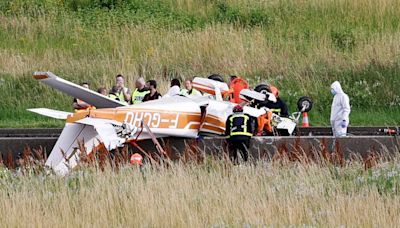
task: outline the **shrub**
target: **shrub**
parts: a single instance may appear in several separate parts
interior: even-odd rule
[[[342,30],[332,31],[331,34],[331,39],[334,46],[340,50],[344,51],[345,50],[350,50],[350,51],[354,48],[356,44],[356,40],[352,30],[348,29],[344,29]]]

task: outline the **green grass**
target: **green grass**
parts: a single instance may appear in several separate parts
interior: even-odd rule
[[[335,80],[339,80],[350,97],[353,108],[351,119],[352,125],[395,125],[400,123],[400,95],[397,91],[400,86],[400,35],[398,15],[400,3],[394,0],[319,1],[315,0],[299,1],[280,0],[276,1],[214,1],[192,0],[166,1],[156,0],[147,1],[139,0],[60,0],[0,1],[0,98],[0,127],[11,127],[62,126],[62,122],[35,116],[26,112],[26,108],[45,107],[71,111],[71,98],[41,85],[30,77],[35,70],[48,70],[77,83],[88,80],[94,88],[104,85],[110,88],[116,74],[121,73],[127,76],[130,88],[138,75],[164,82],[173,77],[187,78],[196,75],[206,76],[212,73],[243,75],[253,85],[267,81],[280,87],[282,98],[287,101],[293,112],[298,98],[304,95],[311,96],[315,103],[314,110],[310,113],[311,125],[328,125],[331,100],[329,85]],[[167,83],[162,83],[161,90],[165,92]]]

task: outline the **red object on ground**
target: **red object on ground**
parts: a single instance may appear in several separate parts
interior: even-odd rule
[[[140,154],[136,153],[132,155],[130,159],[130,164],[133,165],[142,165],[142,162],[143,158]]]

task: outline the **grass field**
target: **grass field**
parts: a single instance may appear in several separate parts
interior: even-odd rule
[[[1,224],[6,227],[27,226],[44,227],[75,226],[118,227],[122,226],[149,227],[218,227],[279,226],[368,227],[394,227],[399,224],[400,202],[399,194],[400,186],[400,169],[398,158],[389,162],[382,161],[374,168],[365,171],[361,162],[354,161],[342,167],[337,167],[327,164],[315,164],[289,163],[283,166],[276,163],[259,162],[255,165],[232,166],[224,161],[210,160],[201,164],[174,164],[168,168],[144,168],[142,172],[136,167],[124,166],[118,172],[107,169],[103,173],[92,168],[84,169],[64,178],[32,174],[19,175],[3,169],[0,173],[0,204]]]
[[[335,80],[339,80],[350,97],[353,110],[351,117],[353,125],[391,125],[400,123],[400,76],[400,34],[399,23],[400,2],[396,0],[321,0],[292,1],[284,0],[258,1],[254,0],[242,1],[221,0],[217,1],[195,0],[164,1],[158,0],[69,0],[14,0],[0,2],[0,103],[0,127],[11,127],[62,126],[62,122],[50,120],[27,113],[24,109],[34,107],[47,107],[71,111],[71,98],[40,85],[32,79],[32,72],[38,70],[48,70],[77,83],[88,80],[94,88],[104,85],[110,88],[117,73],[126,74],[130,87],[138,75],[164,82],[173,77],[186,78],[196,75],[205,76],[215,72],[227,76],[233,74],[245,76],[253,86],[260,82],[270,82],[281,88],[281,95],[290,105],[292,112],[298,98],[303,95],[312,96],[316,107],[310,114],[312,125],[328,125],[331,98],[328,85]],[[167,83],[163,83],[161,91],[165,92]]]

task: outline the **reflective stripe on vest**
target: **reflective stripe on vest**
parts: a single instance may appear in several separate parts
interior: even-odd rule
[[[271,112],[279,114],[281,113],[281,109],[280,108],[278,109],[270,109]]]
[[[253,134],[252,133],[244,132],[235,132],[231,133],[231,136],[235,136],[239,135],[244,136],[253,136]]]
[[[125,97],[123,93],[124,92],[121,92],[116,94],[119,99],[119,101],[124,102],[125,102]]]
[[[236,136],[240,135],[245,136],[252,136],[252,133],[249,133],[247,127],[247,123],[249,120],[249,116],[248,116],[244,114],[235,114],[229,118],[230,124],[230,130],[231,128],[230,136]],[[243,125],[239,126],[243,129],[242,132],[232,132],[233,128],[234,128],[233,123],[234,118],[244,118]]]
[[[142,103],[143,99],[145,95],[150,93],[150,91],[148,90],[141,92],[137,90],[139,89],[135,89],[135,90],[132,94],[132,99],[131,97],[132,103],[133,104],[137,104]]]
[[[113,94],[109,94],[109,97],[112,99],[117,100],[121,102],[125,102],[124,94],[121,92],[122,93]]]
[[[180,91],[180,95],[186,96],[190,95],[188,93],[188,90],[187,89],[183,89]]]
[[[182,89],[180,93],[180,94],[185,96],[189,96],[197,94],[201,93],[200,92],[194,88],[192,88],[191,93],[188,92],[190,91],[186,89]]]
[[[200,92],[194,88],[192,88],[192,91],[189,95],[199,94]]]
[[[114,94],[109,94],[109,96],[108,94],[109,98],[114,99],[112,100],[117,100],[117,98],[120,99]]]
[[[119,96],[114,94],[109,94],[108,97],[114,100],[116,100],[124,104],[128,104],[127,103],[124,99],[123,93],[121,98],[120,94],[121,95],[120,93]],[[122,101],[121,99],[122,97]]]

